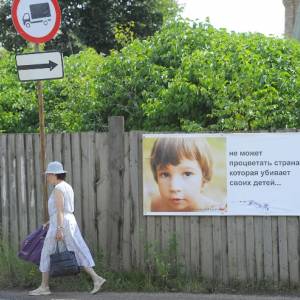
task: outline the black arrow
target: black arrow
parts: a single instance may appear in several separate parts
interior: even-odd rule
[[[49,59],[49,63],[47,64],[41,64],[29,65],[25,65],[17,66],[17,69],[20,70],[26,70],[41,69],[45,69],[49,68],[51,72],[55,67],[59,64],[57,64],[54,62],[50,60]]]

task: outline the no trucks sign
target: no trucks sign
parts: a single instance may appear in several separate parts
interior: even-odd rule
[[[61,13],[59,5],[57,0],[14,0],[12,6],[12,18],[14,25],[16,29],[22,37],[28,41],[35,43],[44,43],[50,40],[55,36],[59,29],[61,21]]]

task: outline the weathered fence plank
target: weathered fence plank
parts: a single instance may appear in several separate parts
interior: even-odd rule
[[[236,227],[237,247],[237,268],[238,276],[237,278],[242,281],[243,281],[247,280],[246,263],[246,259],[245,238],[245,226],[244,217],[242,217],[238,216],[237,218],[236,216]]]
[[[278,253],[278,218],[276,217],[271,217],[272,227],[272,240],[273,248],[272,246],[273,258],[272,262],[273,264],[273,277],[274,283],[277,287],[278,286],[279,278],[279,272]]]
[[[130,132],[129,136],[130,144],[130,185],[132,201],[132,223],[131,221],[132,238],[131,240],[132,244],[131,248],[132,250],[131,257],[133,266],[139,266],[140,260],[140,227],[139,208],[140,204],[139,199],[138,183],[139,185],[138,170],[138,143],[139,145],[138,136],[139,132]]]
[[[213,257],[212,253],[213,245],[212,219],[212,217],[201,217],[200,222],[200,238],[201,260],[201,273],[204,278],[211,280],[213,279]]]
[[[29,232],[31,232],[38,227],[37,221],[36,200],[37,197],[36,192],[35,180],[34,179],[36,175],[34,169],[35,161],[33,145],[33,136],[29,134],[25,136],[25,146],[26,170],[26,174],[27,188],[26,186],[27,193],[26,193],[28,209],[28,227]]]
[[[39,137],[38,133],[33,135],[34,146],[35,166],[35,178],[36,194],[37,222],[38,226],[42,224],[43,224],[43,200],[42,185],[41,187],[42,181],[42,175],[40,171],[40,144]]]
[[[229,282],[228,263],[228,249],[227,230],[227,222],[226,217],[221,217],[221,235],[222,245],[221,243],[222,251],[222,283],[226,284]]]
[[[214,279],[217,281],[221,281],[222,277],[222,246],[221,225],[221,217],[214,217],[213,219],[212,217],[213,235],[213,269]]]
[[[264,279],[263,256],[263,230],[262,217],[254,217],[254,228],[255,248],[255,268],[256,272],[255,273],[257,282],[265,280]]]
[[[170,229],[169,218],[168,216],[165,216],[161,217],[161,237],[162,251],[167,251],[168,248],[169,238]]]
[[[269,217],[263,217],[263,237],[264,241],[263,245],[264,253],[264,279],[268,281],[273,281],[273,276],[272,255],[272,233],[271,218]]]
[[[1,194],[0,192],[1,200],[1,221],[2,237],[4,241],[9,241],[9,199],[8,176],[8,159],[7,142],[8,136],[6,135],[1,135],[0,138],[0,174]]]
[[[72,161],[72,173],[71,173],[73,185],[72,185],[74,192],[74,213],[80,230],[82,230],[82,212],[83,206],[82,183],[82,178],[81,151],[81,146],[80,135],[79,133],[75,133],[71,135]]]
[[[190,221],[191,223],[191,262],[192,268],[194,273],[199,274],[200,270],[200,239],[199,230],[200,218],[198,217],[191,217]]]
[[[96,182],[97,204],[97,227],[99,248],[103,251],[104,256],[107,260],[108,254],[108,246],[107,248],[108,240],[108,220],[109,216],[108,211],[108,207],[110,199],[110,186],[109,167],[110,169],[109,160],[109,150],[108,137],[107,132],[103,134],[96,134],[96,157],[95,155],[96,163]]]
[[[94,133],[90,132],[81,135],[82,162],[82,182],[83,208],[83,228],[84,236],[87,241],[89,246],[94,250],[97,249],[96,214],[96,206],[95,183],[95,154],[94,156],[95,140]]]
[[[122,218],[123,220],[123,230],[122,235],[123,239],[121,243],[122,243],[122,254],[121,267],[127,271],[131,270],[131,244],[130,240],[131,236],[131,211],[130,182],[129,161],[130,151],[129,136],[127,132],[124,136],[124,168],[123,185],[124,189],[123,214]]]
[[[156,242],[155,231],[155,227],[156,223],[155,222],[156,218],[153,216],[147,216],[146,220],[147,222],[147,241],[145,257],[146,263],[150,264],[152,266],[154,262],[153,255],[154,248],[157,243]]]
[[[190,222],[189,218],[184,217],[184,243],[185,247],[184,249],[186,271],[187,273],[191,273],[191,237],[190,226]]]
[[[16,145],[15,140],[16,136],[12,134],[8,134],[8,171],[9,193],[9,215],[10,237],[10,241],[13,248],[18,248],[19,244],[19,226],[18,213],[17,190],[17,183],[16,152]]]
[[[288,256],[287,237],[288,239],[287,230],[287,226],[286,217],[278,217],[278,228],[279,248],[279,269],[280,281],[283,282],[288,282],[289,278],[288,267]]]
[[[161,251],[161,235],[162,237],[161,228],[161,220],[160,216],[158,219],[156,216],[155,221],[155,241],[154,245],[158,251]],[[179,238],[179,244],[180,242],[180,236],[177,235],[177,228],[176,230],[176,237]]]
[[[56,134],[58,133],[54,134],[53,135],[52,139],[53,147],[53,155],[52,160],[57,161],[63,162],[62,161],[62,134]]]
[[[289,273],[289,282],[293,285],[295,285],[299,283],[299,225],[298,218],[296,217],[289,217],[287,220],[288,243],[288,251]]]
[[[108,230],[109,230],[108,235],[110,240],[109,249],[109,262],[113,270],[119,270],[121,265],[122,246],[121,245],[123,234],[122,230],[123,224],[124,178],[124,119],[121,117],[109,118],[109,146],[110,150],[109,154],[110,170],[110,180],[115,183],[110,190],[109,214],[110,216]]]
[[[139,222],[141,225],[141,227],[139,231],[140,240],[139,245],[140,250],[139,265],[140,269],[145,270],[145,248],[147,244],[147,239],[146,241],[147,233],[147,225],[146,218],[143,214],[143,202],[141,201],[143,198],[143,170],[142,166],[143,156],[142,148],[143,150],[142,143],[142,132],[137,132],[137,166],[138,184],[135,188],[138,190],[138,214]]]
[[[54,150],[53,149],[53,134],[47,134],[46,137],[46,163],[46,170],[47,168],[48,163],[54,160],[53,157]],[[49,185],[46,186],[48,187],[47,189],[48,199],[53,189],[53,186]]]
[[[74,186],[73,182],[73,178],[72,173],[73,175],[72,164],[72,156],[71,141],[71,137],[69,133],[63,133],[62,136],[62,162],[65,170],[68,172],[66,177],[68,182],[72,187]]]
[[[184,217],[180,216],[177,216],[175,219],[175,226],[176,236],[178,243],[178,262],[183,265],[185,265],[185,250],[184,231]],[[157,228],[159,228],[160,218],[157,218]],[[160,236],[158,235],[157,235],[156,239],[160,240]]]
[[[25,155],[24,134],[16,134],[16,165],[17,179],[16,177],[17,185],[17,195],[18,209],[19,231],[19,241],[24,239],[28,234],[28,222],[27,205],[26,188],[27,190],[26,181],[27,179],[25,165]]]
[[[237,280],[237,245],[236,238],[237,240],[236,230],[236,226],[235,217],[227,217],[227,230],[228,250],[228,263],[229,267],[228,270],[229,280],[232,281]]]
[[[246,217],[245,220],[245,231],[246,239],[245,237],[246,247],[246,262],[247,278],[248,282],[254,282],[255,274],[255,251],[254,224],[253,217]]]

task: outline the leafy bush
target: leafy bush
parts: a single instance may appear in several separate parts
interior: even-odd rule
[[[169,240],[166,249],[161,251],[158,243],[148,243],[145,248],[146,273],[148,277],[148,281],[157,285],[164,289],[166,288],[173,289],[178,286],[178,278],[183,278],[187,275],[184,267],[179,260],[178,245],[178,241],[176,235],[173,235]]]
[[[300,123],[299,112],[299,79],[300,47],[297,41],[265,36],[261,34],[227,32],[223,29],[217,30],[207,23],[192,23],[182,20],[166,22],[160,32],[145,40],[135,40],[120,51],[113,51],[107,56],[98,55],[94,50],[89,49],[65,59],[65,79],[44,82],[46,125],[48,132],[69,131],[106,130],[108,116],[121,115],[125,117],[127,130],[168,131],[200,131],[204,130],[231,131],[291,128],[298,127]],[[2,53],[0,64],[0,131],[13,132],[38,131],[38,109],[33,83],[20,84],[17,79],[13,54]]]
[[[98,117],[95,116],[94,106],[97,99],[95,88],[95,75],[104,57],[97,54],[95,50],[89,49],[84,52],[68,57],[64,59],[64,65],[65,78],[53,81],[43,81],[43,87],[45,107],[46,129],[48,132],[93,130],[95,127],[95,119],[98,123]],[[38,100],[36,95],[34,83],[22,83],[18,81],[15,65],[15,56],[7,52],[3,52],[0,62],[0,131],[9,133],[16,132],[37,132],[39,124],[38,113]]]
[[[54,81],[46,81],[44,85],[47,130],[50,132],[67,131],[82,131],[95,130],[96,123],[101,122],[100,117],[96,115],[95,106],[97,101],[96,84],[95,77],[98,72],[104,58],[96,53],[92,48],[71,56],[64,59],[64,68],[65,76],[63,79]]]
[[[2,50],[0,53],[0,132],[14,132],[35,131],[38,124],[38,107],[37,102],[35,99],[34,86],[32,83],[22,84],[19,82],[15,68],[15,56]]]
[[[229,33],[224,30],[217,30],[208,24],[190,24],[182,22],[168,24],[152,38],[145,41],[136,41],[118,53],[114,53],[107,58],[97,77],[98,83],[98,93],[103,115],[117,114],[126,116],[128,129],[192,131],[211,130],[250,130],[295,127],[299,126],[299,60],[300,48],[298,42],[263,36],[262,34],[245,34]]]

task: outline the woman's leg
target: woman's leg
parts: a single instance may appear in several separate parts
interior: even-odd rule
[[[46,288],[50,287],[49,286],[49,272],[42,272],[42,280],[41,287]]]
[[[94,283],[99,280],[104,279],[96,273],[93,268],[89,267],[83,267],[83,268],[88,275],[90,275],[90,276],[92,279]]]
[[[83,268],[87,274],[91,276],[92,280],[93,280],[94,286],[93,290],[90,292],[93,294],[97,293],[100,289],[103,284],[104,284],[106,280],[100,276],[95,272],[93,268],[89,267],[83,267]]]

